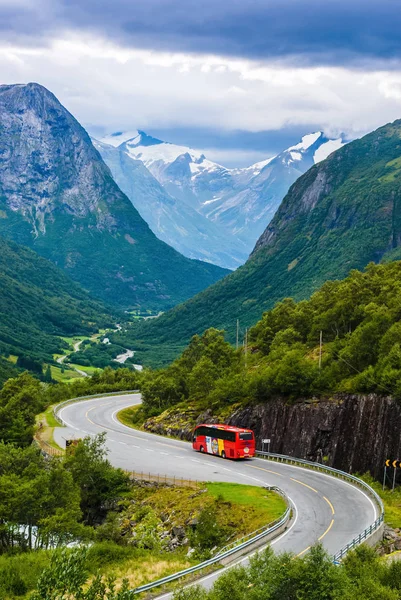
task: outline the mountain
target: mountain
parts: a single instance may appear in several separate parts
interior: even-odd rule
[[[62,268],[96,297],[124,308],[142,306],[154,310],[163,310],[191,296],[222,277],[226,271],[214,265],[185,258],[166,244],[156,238],[129,200],[116,185],[109,170],[94,147],[87,133],[70,113],[63,107],[52,93],[36,83],[23,85],[0,85],[0,235],[30,247]]]
[[[257,243],[251,256],[244,266],[190,300],[163,315],[151,323],[141,323],[126,334],[133,344],[175,345],[178,350],[194,333],[200,333],[210,326],[226,329],[234,340],[236,319],[240,320],[241,330],[254,323],[278,300],[290,296],[300,299],[309,297],[326,280],[343,278],[353,269],[363,269],[368,263],[401,259],[401,119],[344,146],[310,169],[293,184],[273,219]]]
[[[253,248],[256,241],[270,221],[292,183],[314,164],[326,158],[329,154],[343,145],[342,139],[330,140],[321,132],[305,135],[300,142],[276,156],[242,169],[228,169],[207,159],[202,152],[162,141],[140,131],[126,133],[118,132],[102,140],[114,146],[134,161],[141,161],[158,181],[170,198],[174,198],[179,207],[178,214],[191,211],[190,218],[186,213],[180,221],[172,209],[169,214],[169,221],[158,221],[155,215],[145,216],[144,203],[129,193],[129,180],[133,178],[126,169],[125,177],[117,173],[112,161],[99,149],[119,184],[157,235],[188,256],[202,258],[205,254],[199,254],[199,241],[195,238],[187,236],[185,248],[180,244],[185,233],[185,221],[189,221],[208,233],[210,228],[205,222],[214,223],[215,229],[210,236],[212,243],[216,232],[220,239],[220,245],[225,249],[228,244],[228,254],[235,259],[223,264],[220,256],[216,256],[218,264],[233,268],[244,262]],[[209,244],[209,239],[203,236],[204,244]],[[237,242],[232,248],[233,237]],[[154,208],[163,205],[153,203]],[[169,232],[168,240],[164,236]]]
[[[213,263],[229,269],[235,269],[247,259],[249,252],[244,243],[239,240],[228,231],[223,231],[221,227],[202,215],[190,205],[177,198],[170,195],[140,160],[133,159],[121,149],[97,140],[93,139],[93,143],[111,172],[115,181],[120,188],[124,192],[157,237],[173,247],[185,256]]]
[[[270,222],[290,187],[296,180],[312,166],[325,159],[331,153],[341,147],[343,143],[341,139],[329,140],[321,131],[303,136],[299,143],[285,150],[276,156],[255,164],[248,168],[232,170],[232,175],[234,182],[233,187],[220,197],[203,203],[201,211],[207,218],[231,230],[248,245],[250,253],[256,241]]]
[[[22,357],[29,357],[39,362],[51,360],[54,353],[62,353],[63,343],[57,336],[68,336],[74,334],[89,334],[98,330],[98,328],[112,325],[115,321],[102,304],[92,299],[79,285],[75,283],[61,270],[50,262],[29,249],[0,238],[0,357],[6,357],[10,354]],[[0,363],[0,381],[2,378],[2,369]]]

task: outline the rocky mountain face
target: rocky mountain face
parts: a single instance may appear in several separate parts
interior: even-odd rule
[[[139,325],[136,334],[150,343],[161,342],[161,332],[172,342],[187,342],[193,334],[202,332],[210,326],[225,329],[234,340],[237,317],[242,328],[254,324],[264,312],[284,297],[306,298],[327,280],[344,278],[352,268],[363,269],[368,263],[400,258],[401,232],[401,121],[395,121],[360,139],[346,145],[309,170],[293,184],[273,219],[259,240],[250,258],[242,267],[176,310],[170,311],[153,322]]]
[[[185,256],[213,263],[231,269],[236,268],[246,260],[249,254],[248,248],[242,241],[201,214],[187,202],[169,194],[163,186],[146,167],[142,161],[134,159],[121,148],[95,140],[92,142],[111,171],[113,177],[120,189],[124,192],[157,237],[173,247]]]
[[[38,84],[31,83],[26,85],[0,85],[0,234],[32,248],[67,271],[69,275],[98,297],[126,308],[144,305],[155,310],[164,309],[191,296],[224,275],[225,271],[213,265],[187,259],[155,237],[129,200],[120,190],[86,132],[68,111],[61,105],[53,94]]]
[[[373,394],[365,395],[338,394],[329,399],[300,401],[290,404],[279,399],[262,404],[245,406],[237,410],[224,420],[227,424],[254,429],[257,448],[262,450],[262,439],[271,439],[270,452],[284,454],[319,462],[352,473],[362,473],[371,472],[374,477],[382,478],[385,459],[398,459],[401,452],[400,430],[401,424],[401,409],[399,403],[394,399]],[[181,439],[191,440],[194,423],[217,423],[222,421],[210,409],[198,415],[192,414],[191,409],[179,414],[178,409],[150,419],[144,423],[145,430],[164,435],[173,435]]]
[[[145,203],[127,191],[134,176],[127,167],[123,176],[116,168],[116,159],[111,159],[111,151],[100,145],[99,150],[122,188],[157,235],[188,256],[204,259],[208,250],[221,266],[235,268],[246,260],[256,241],[272,218],[292,183],[309,168],[343,145],[341,140],[329,140],[320,132],[304,136],[301,142],[272,158],[243,169],[228,169],[207,159],[203,152],[161,141],[140,131],[124,133],[118,132],[102,140],[136,161],[141,161],[157,180],[169,197],[175,199],[175,211],[170,201],[170,213],[161,220],[156,217],[163,211],[163,204],[160,199],[152,202],[152,210],[145,216]],[[216,237],[220,240],[221,253],[215,250]]]

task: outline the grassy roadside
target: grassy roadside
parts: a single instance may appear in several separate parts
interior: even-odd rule
[[[123,409],[117,413],[116,417],[121,423],[129,427],[133,428],[140,429],[145,419],[142,414],[141,405],[134,406]]]
[[[53,448],[60,450],[60,448],[55,441],[53,436],[55,427],[62,427],[55,418],[53,411],[53,404],[44,411],[36,416],[37,432],[38,437],[49,445]]]
[[[366,474],[364,475],[358,475],[360,478],[371,486],[381,498],[384,504],[385,510],[385,521],[391,528],[401,528],[401,486],[396,487],[394,491],[388,488],[382,489],[382,484],[375,480],[370,475]]]
[[[109,541],[96,541],[90,548],[87,561],[88,572],[93,576],[99,571],[104,577],[115,575],[118,588],[124,578],[128,579],[130,587],[134,588],[182,570],[200,562],[201,556],[195,554],[189,555],[188,551],[194,541],[191,537],[194,522],[201,523],[203,515],[214,514],[215,524],[212,529],[217,528],[222,535],[220,547],[267,524],[282,515],[285,510],[285,503],[281,497],[262,488],[248,485],[224,483],[199,484],[198,489],[156,485],[136,485],[130,495],[122,501],[118,518],[121,540],[119,544]],[[28,599],[40,573],[49,563],[52,551],[39,550],[34,552],[0,556],[0,597],[5,600]],[[181,529],[187,541],[172,550],[163,545],[163,539],[173,540],[176,529]],[[136,547],[133,541],[142,539],[146,547]],[[210,533],[209,526],[204,524],[203,532]],[[159,545],[153,543],[158,537]]]

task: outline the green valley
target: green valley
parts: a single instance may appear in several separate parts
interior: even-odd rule
[[[256,323],[263,313],[281,299],[290,296],[298,300],[308,297],[328,279],[342,279],[354,268],[362,269],[369,263],[396,259],[400,257],[401,231],[401,206],[399,157],[401,153],[401,121],[397,121],[348,144],[311,169],[293,184],[272,221],[258,242],[249,260],[245,265],[193,298],[151,321],[138,322],[127,333],[114,336],[121,343],[140,350],[143,360],[150,356],[152,365],[166,364],[173,350],[178,354],[193,335],[200,333],[209,327],[225,329],[231,342],[235,340],[236,319],[240,320],[241,342],[246,328]]]
[[[2,381],[23,368],[41,373],[43,362],[53,362],[53,354],[62,354],[68,343],[61,337],[79,333],[90,336],[101,327],[113,326],[112,311],[93,299],[77,284],[73,282],[57,267],[31,250],[0,238],[0,353],[5,359],[11,355],[10,360],[0,362],[0,376]]]

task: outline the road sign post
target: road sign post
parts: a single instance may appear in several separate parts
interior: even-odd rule
[[[270,453],[270,442],[271,442],[270,438],[267,438],[262,440],[262,451],[264,451],[264,446],[266,443],[267,447],[267,452]]]

